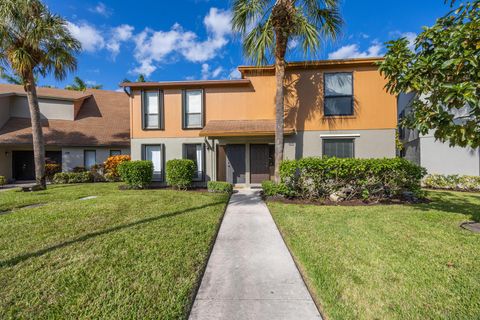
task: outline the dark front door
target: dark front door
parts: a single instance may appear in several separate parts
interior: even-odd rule
[[[34,158],[33,151],[12,151],[13,173],[13,178],[16,180],[35,180],[35,173]]]
[[[224,145],[218,145],[217,154],[217,181],[226,181],[226,146]]]
[[[250,165],[251,179],[251,183],[260,183],[266,180],[270,180],[269,157],[269,145],[265,144],[250,144]]]
[[[227,166],[226,170],[227,176],[227,181],[234,184],[245,183],[245,173],[246,169],[245,160],[245,145],[241,144],[226,144]]]

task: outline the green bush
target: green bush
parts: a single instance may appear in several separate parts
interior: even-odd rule
[[[1,176],[0,177],[0,186],[2,186],[6,184],[7,183],[6,178],[7,177]]]
[[[233,186],[231,183],[219,181],[208,181],[207,186],[209,192],[218,193],[227,193],[229,194],[233,192]]]
[[[150,161],[126,161],[119,164],[117,168],[121,178],[130,188],[138,188],[142,189],[147,187],[151,182],[153,175],[153,163]]]
[[[453,175],[429,174],[425,177],[423,181],[423,185],[428,188],[437,189],[441,189],[463,191],[480,191],[480,176]]]
[[[262,182],[262,187],[264,195],[269,197],[274,196],[282,196],[289,197],[293,196],[289,193],[289,188],[283,183],[276,183],[273,181],[267,180]]]
[[[86,183],[93,182],[94,180],[93,174],[90,172],[71,172],[65,173],[59,172],[61,173],[56,173],[53,178],[53,183],[56,184],[60,184],[81,183]]]
[[[380,159],[358,159],[322,158],[310,157],[297,160],[291,160],[282,162],[280,169],[281,182],[285,187],[288,196],[310,199],[324,198],[334,194],[343,200],[357,199],[372,200],[395,197],[400,197],[406,191],[412,192],[416,195],[421,195],[421,180],[426,173],[425,169],[418,166],[402,158]]]
[[[166,181],[168,185],[174,188],[179,189],[186,189],[192,185],[193,179],[195,173],[196,167],[194,161],[187,159],[175,159],[167,161],[166,166]]]
[[[45,176],[47,180],[48,181],[52,181],[55,174],[61,172],[61,166],[60,164],[52,163],[48,163],[46,164],[45,165]]]

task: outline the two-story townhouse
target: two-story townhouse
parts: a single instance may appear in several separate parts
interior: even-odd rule
[[[240,66],[241,80],[227,80],[127,83],[122,85],[129,88],[130,99],[131,145],[132,158],[152,160],[154,164],[154,180],[164,182],[166,161],[177,158],[187,158],[195,161],[198,169],[196,180],[202,184],[209,180],[226,181],[236,184],[256,184],[273,177],[275,117],[275,79],[273,66],[260,67]],[[384,90],[385,80],[380,74],[376,64],[380,59],[360,59],[314,61],[289,63],[286,70],[285,89],[285,159],[296,159],[308,156],[327,156],[369,158],[395,157],[395,132],[397,123],[396,98]]]
[[[63,171],[70,171],[77,167],[84,167],[88,168],[95,164],[101,164],[111,155],[130,154],[129,119],[129,100],[124,92],[119,92],[89,89],[83,92],[65,90],[61,89],[38,87],[37,92],[42,120],[42,126],[45,142],[47,162],[60,164]],[[35,180],[30,114],[26,95],[22,85],[0,84],[0,175],[6,177],[8,181]]]

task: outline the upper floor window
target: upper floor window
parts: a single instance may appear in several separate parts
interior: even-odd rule
[[[338,73],[325,73],[324,78],[324,116],[339,116],[352,115],[354,114],[353,101],[353,74],[349,72],[342,72]]]
[[[159,90],[150,91],[142,91],[142,101],[143,123],[143,129],[163,129],[163,92]]]
[[[203,90],[199,89],[193,90],[185,90],[183,96],[183,129],[198,128],[202,128],[204,116],[203,117],[204,107]]]
[[[341,139],[335,138],[333,139],[323,139],[323,148],[322,152],[323,156],[331,157],[344,158],[354,158],[354,139]]]

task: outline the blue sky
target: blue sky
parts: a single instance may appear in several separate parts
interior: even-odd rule
[[[83,43],[83,51],[78,57],[78,70],[61,83],[50,77],[39,80],[42,85],[52,85],[62,88],[76,75],[92,84],[102,84],[105,89],[118,89],[118,84],[126,77],[134,81],[139,73],[145,73],[150,81],[201,79],[225,79],[237,77],[236,66],[249,63],[243,56],[238,36],[231,34],[229,25],[230,17],[229,6],[231,1],[203,0],[188,0],[166,1],[137,0],[133,1],[116,0],[45,0],[50,10],[63,16],[69,23],[70,31]],[[449,11],[449,7],[441,0],[404,0],[400,1],[380,0],[342,0],[341,11],[345,22],[340,39],[333,43],[325,43],[316,59],[380,56],[385,52],[384,42],[400,36],[413,37],[420,32],[422,26],[433,24],[437,18]],[[304,59],[301,53],[294,49],[287,59],[291,61]]]

